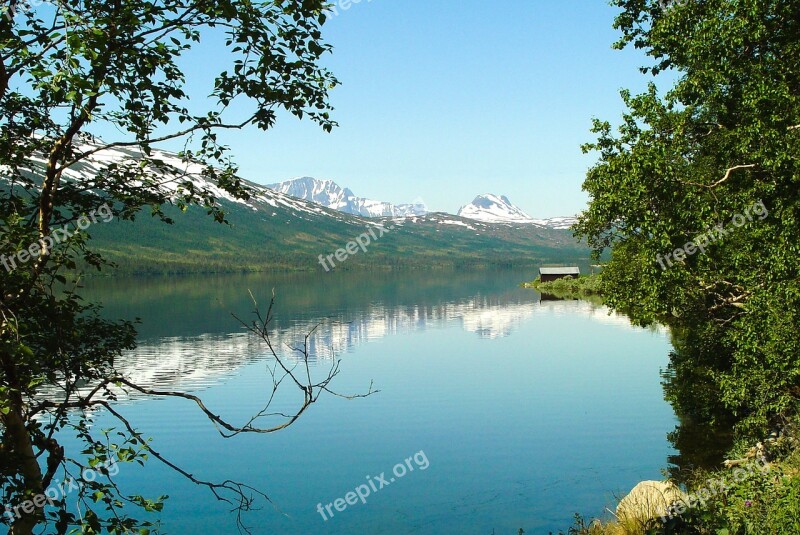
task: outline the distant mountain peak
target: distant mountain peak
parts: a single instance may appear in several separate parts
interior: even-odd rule
[[[532,217],[516,206],[504,195],[499,196],[491,193],[479,195],[469,204],[464,206],[459,210],[458,215],[465,218],[492,223],[534,223],[536,222]]]
[[[567,229],[577,220],[573,217],[560,217],[545,219],[534,218],[512,203],[507,196],[486,193],[477,196],[471,203],[462,207],[458,212],[458,216],[468,219],[489,223],[533,224],[556,229]]]
[[[427,207],[420,200],[410,204],[393,205],[392,203],[367,199],[356,196],[349,188],[343,188],[331,180],[321,180],[310,177],[301,177],[266,186],[271,189],[290,196],[319,204],[329,208],[353,215],[365,217],[398,217],[418,215],[424,215],[428,213]]]

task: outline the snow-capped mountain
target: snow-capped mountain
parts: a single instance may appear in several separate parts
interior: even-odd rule
[[[423,202],[396,205],[386,202],[367,199],[358,197],[348,188],[343,188],[331,180],[320,180],[310,177],[301,177],[275,184],[266,187],[293,197],[320,204],[326,207],[350,214],[365,217],[398,217],[420,215],[424,215],[429,212]]]
[[[394,206],[356,198],[348,191],[331,184],[321,188],[316,182],[305,181],[312,198],[353,202],[354,211],[372,216],[389,212],[391,216],[367,218],[289,195],[249,181],[242,181],[251,193],[248,199],[234,198],[203,174],[204,167],[194,162],[184,161],[178,154],[153,148],[150,156],[161,163],[147,169],[148,184],[168,196],[178,196],[187,189],[212,195],[232,225],[216,225],[202,207],[184,212],[167,204],[163,209],[175,222],[174,226],[165,226],[156,218],[137,218],[134,231],[129,221],[116,221],[91,227],[92,244],[104,257],[133,272],[192,272],[196,270],[216,270],[318,268],[321,255],[334,252],[367,230],[376,232],[384,249],[376,248],[375,253],[354,255],[347,260],[347,268],[406,265],[412,266],[472,264],[479,261],[487,265],[502,261],[505,266],[510,260],[521,265],[536,261],[587,257],[589,251],[566,231],[558,228],[512,222],[493,223],[441,213],[414,214],[427,210],[421,205]],[[80,184],[91,190],[101,174],[111,166],[141,170],[141,151],[131,147],[104,148],[97,140],[88,140],[74,147],[80,152],[97,151],[79,164],[64,171],[63,180]],[[35,156],[23,172],[34,177],[44,174],[45,164],[43,157]],[[0,167],[0,186],[12,178],[14,171]],[[137,179],[125,183],[131,187],[141,185]]]
[[[471,203],[462,207],[459,211],[457,215],[466,218],[485,222],[500,223],[506,222],[521,223],[535,223],[534,219],[519,208],[512,204],[510,200],[505,196],[499,196],[487,193],[487,194],[478,195]]]
[[[372,200],[358,197],[348,188],[343,188],[331,180],[321,180],[310,177],[301,177],[270,185],[265,187],[289,196],[318,204],[334,210],[353,215],[370,218],[383,217],[402,217],[423,216],[430,213],[423,202],[395,205],[388,202]],[[532,224],[559,230],[567,229],[577,220],[573,217],[560,217],[545,219],[532,217],[516,206],[506,197],[487,193],[479,196],[471,203],[461,208],[457,215],[463,218],[486,223]]]
[[[207,192],[214,196],[218,205],[223,204],[228,211],[242,210],[263,224],[269,218],[275,218],[287,226],[293,222],[297,223],[314,221],[319,228],[320,223],[352,229],[362,228],[366,222],[356,217],[287,195],[256,183],[245,180],[242,182],[251,194],[248,200],[236,198],[202,175],[205,167],[198,163],[186,161],[176,153],[153,148],[149,156],[160,163],[152,176],[152,187],[168,195],[179,195],[181,190],[185,189],[185,183],[191,183],[197,192]],[[96,152],[78,164],[65,170],[63,174],[63,180],[91,184],[97,175],[112,165],[121,168],[138,167],[143,155],[140,149],[132,147],[115,147],[103,149],[104,144],[99,140],[87,139],[73,145],[78,152]],[[42,155],[31,157],[30,166],[24,170],[32,176],[42,176],[45,170],[46,163]],[[0,184],[8,180],[8,169],[0,167]],[[258,224],[244,225],[240,232],[246,229],[254,233]],[[367,225],[375,227],[383,225],[380,221],[368,221]],[[129,186],[139,186],[141,182],[132,180]]]
[[[478,196],[469,204],[462,207],[457,216],[487,223],[502,223],[533,224],[555,229],[567,229],[577,220],[573,217],[560,217],[545,219],[534,218],[512,203],[506,196],[487,193]]]

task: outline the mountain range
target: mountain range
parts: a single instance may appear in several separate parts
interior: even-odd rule
[[[348,188],[343,188],[330,180],[320,180],[310,177],[301,177],[275,184],[267,185],[268,188],[293,197],[316,203],[341,212],[364,217],[391,217],[421,215],[427,214],[428,210],[424,203],[420,202],[411,204],[394,205],[388,202],[372,200],[358,197]]]
[[[293,197],[315,203],[328,208],[350,214],[369,218],[419,216],[430,213],[423,202],[395,205],[389,202],[372,200],[356,196],[349,188],[343,188],[331,180],[321,180],[311,177],[301,177],[266,186],[266,187]],[[470,204],[461,207],[457,215],[463,218],[488,223],[510,223],[529,224],[558,229],[568,229],[577,219],[573,217],[560,217],[545,219],[533,218],[511,202],[507,197],[488,193],[477,196]]]
[[[291,196],[263,185],[245,181],[252,193],[248,200],[235,199],[204,178],[198,164],[184,162],[174,153],[153,149],[150,157],[162,160],[158,170],[165,176],[160,186],[167,191],[176,190],[182,180],[191,180],[194,187],[212,190],[225,213],[228,225],[215,224],[202,207],[191,207],[183,213],[178,207],[166,206],[163,211],[176,222],[172,226],[141,213],[135,222],[121,221],[94,224],[88,229],[95,250],[117,264],[117,271],[133,273],[181,273],[313,269],[322,271],[319,258],[336,252],[369,231],[381,238],[371,243],[368,250],[349,255],[347,262],[337,262],[336,269],[378,269],[529,265],[558,262],[571,262],[590,257],[588,247],[576,241],[569,231],[553,227],[513,221],[493,223],[442,213],[415,214],[423,208],[363,203],[351,193],[332,184],[321,186],[309,178],[302,195],[313,194],[318,198],[351,205],[351,209],[372,209],[388,215],[367,218]],[[136,163],[142,155],[133,148],[118,147],[97,152],[90,160],[66,171],[62,179],[87,182],[110,164]],[[34,175],[42,173],[39,161],[31,171]]]

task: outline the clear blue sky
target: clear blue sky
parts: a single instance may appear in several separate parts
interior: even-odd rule
[[[589,131],[592,117],[617,121],[622,111],[619,89],[643,90],[650,79],[637,71],[648,60],[636,50],[615,51],[610,47],[619,35],[611,26],[617,11],[601,0],[504,0],[493,2],[470,0],[362,0],[325,24],[326,38],[336,49],[325,63],[344,84],[332,93],[335,119],[342,125],[329,135],[310,122],[284,116],[268,134],[255,129],[227,134],[221,139],[232,147],[243,177],[264,184],[304,175],[333,180],[352,189],[359,196],[400,203],[422,198],[431,209],[453,212],[482,192],[503,194],[534,217],[572,215],[583,209],[587,201],[579,186],[596,157],[582,155],[579,145],[593,139]],[[202,77],[225,59],[205,46],[204,58],[194,57],[190,71]]]

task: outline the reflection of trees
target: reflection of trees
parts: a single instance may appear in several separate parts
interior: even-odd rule
[[[719,465],[733,441],[732,429],[735,418],[732,412],[724,406],[717,377],[718,370],[730,365],[726,361],[731,353],[718,338],[705,331],[715,328],[698,326],[690,329],[673,330],[672,342],[674,349],[670,356],[670,364],[663,374],[665,397],[672,405],[680,423],[667,438],[680,453],[669,458],[671,475],[680,481],[687,470],[698,467],[711,468]]]
[[[290,347],[308,347],[309,361],[314,362],[336,359],[363,344],[397,334],[456,326],[483,338],[498,338],[512,335],[525,320],[540,315],[579,315],[591,317],[593,321],[615,325],[631,326],[628,318],[618,314],[609,315],[607,308],[582,301],[538,302],[538,294],[528,291],[488,296],[478,295],[457,300],[421,305],[395,304],[367,304],[340,312],[331,318],[311,317],[305,311],[284,318],[282,323],[275,322],[271,336],[277,351],[285,358],[291,360],[297,358]],[[175,389],[187,392],[201,390],[237,373],[242,367],[270,358],[269,353],[258,338],[240,330],[235,332],[220,332],[183,336],[172,336],[145,340],[117,362],[117,370],[132,381],[156,389]],[[133,397],[141,397],[132,392]]]
[[[687,417],[679,417],[679,424],[673,432],[669,433],[667,437],[671,444],[679,453],[668,457],[669,466],[668,470],[670,476],[679,482],[685,482],[685,477],[689,476],[692,469],[697,468],[705,468],[709,469],[719,467],[724,459],[727,451],[731,446],[733,439],[730,424],[726,425],[716,424]]]
[[[301,320],[311,325],[332,314],[340,321],[349,321],[361,311],[378,306],[394,309],[399,307],[432,309],[444,303],[464,303],[475,299],[497,304],[535,302],[536,293],[515,288],[518,283],[531,277],[528,272],[498,271],[454,273],[450,272],[357,273],[337,272],[322,277],[306,273],[227,275],[215,276],[186,276],[171,278],[150,278],[143,284],[141,278],[94,279],[89,282],[86,295],[103,303],[107,315],[112,318],[144,318],[138,330],[141,341],[172,336],[196,336],[208,333],[231,333],[240,327],[230,316],[230,311],[248,309],[250,305],[247,291],[251,289],[260,302],[267,302],[273,289],[277,292],[277,316],[275,328],[286,329]]]

